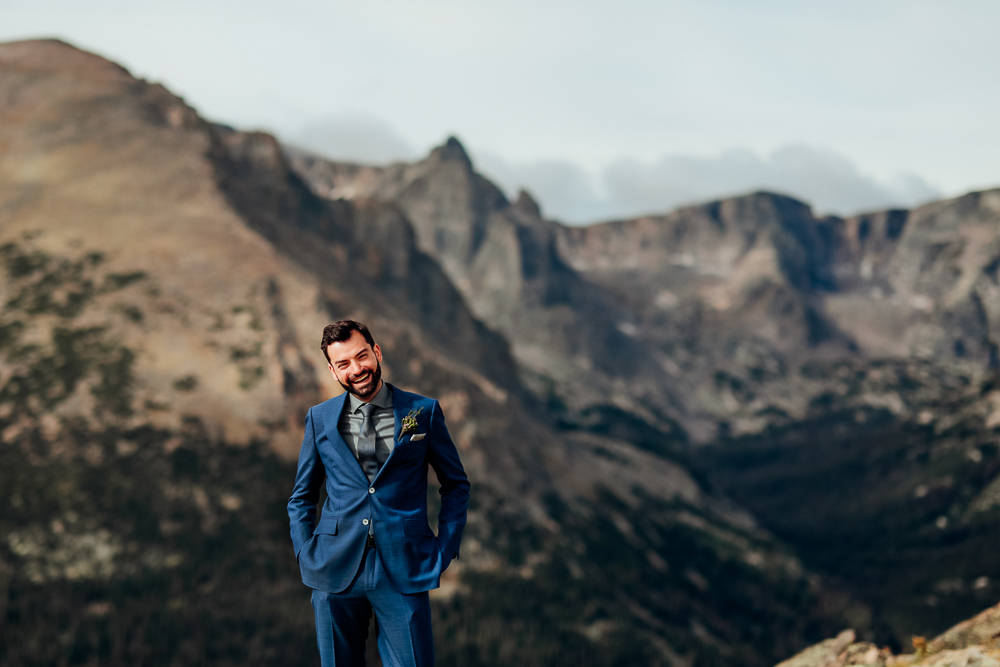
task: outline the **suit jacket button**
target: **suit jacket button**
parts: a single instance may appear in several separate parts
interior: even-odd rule
[[[367,519],[365,519],[362,521],[363,525],[367,526],[369,524],[369,520]]]
[[[368,492],[371,494],[375,492],[375,489],[373,487],[368,489]]]

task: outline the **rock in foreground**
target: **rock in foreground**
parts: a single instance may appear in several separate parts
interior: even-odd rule
[[[932,667],[985,667],[1000,666],[1000,603],[955,626],[929,642],[917,636],[913,640],[915,654],[892,655],[888,649],[879,649],[874,643],[855,641],[856,636],[853,630],[845,630],[836,637],[812,646],[778,665],[778,667],[844,667],[854,665],[869,665],[881,667],[908,667],[913,666]]]

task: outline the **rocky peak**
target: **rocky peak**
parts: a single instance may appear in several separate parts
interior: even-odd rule
[[[541,208],[538,203],[527,190],[521,189],[518,194],[518,198],[511,206],[521,215],[530,219],[542,219]]]
[[[433,149],[429,157],[430,160],[447,161],[457,161],[463,163],[468,169],[472,170],[472,161],[460,140],[454,136],[449,136],[444,144]]]

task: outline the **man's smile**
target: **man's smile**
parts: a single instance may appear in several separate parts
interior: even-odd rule
[[[367,371],[349,382],[353,385],[360,385],[366,382],[371,379],[372,375],[371,371]]]
[[[353,377],[349,376],[340,381],[344,389],[361,398],[365,398],[374,394],[380,386],[382,376],[380,363],[377,362],[374,369],[369,368],[362,371]]]

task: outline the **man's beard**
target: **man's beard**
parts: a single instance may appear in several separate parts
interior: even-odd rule
[[[382,377],[380,362],[378,360],[375,371],[369,376],[369,380],[364,386],[364,390],[356,390],[353,382],[349,385],[342,382],[338,379],[342,387],[348,392],[362,400],[366,399],[373,395],[379,386],[380,381]]]

